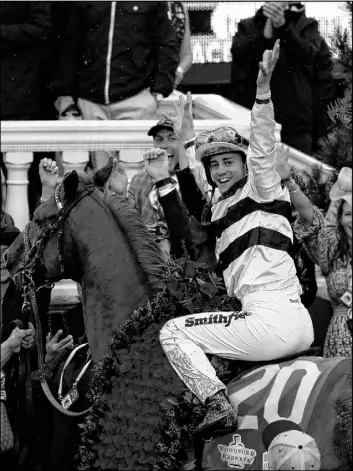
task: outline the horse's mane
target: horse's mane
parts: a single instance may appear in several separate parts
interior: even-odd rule
[[[111,191],[105,190],[105,196],[104,200],[113,216],[126,238],[138,263],[147,279],[148,286],[154,290],[161,285],[163,269],[163,264],[157,244],[149,232],[135,209],[131,207],[125,198]],[[111,167],[107,165],[94,174],[90,174],[82,171],[77,172],[80,182],[87,186],[94,185],[100,187],[101,179],[105,180],[103,173],[111,171]]]
[[[148,285],[153,289],[157,288],[160,284],[162,280],[162,261],[158,247],[155,241],[149,232],[141,219],[135,209],[131,207],[125,198],[110,191],[107,191],[105,199],[107,205],[128,241],[135,256],[144,273],[147,277]]]

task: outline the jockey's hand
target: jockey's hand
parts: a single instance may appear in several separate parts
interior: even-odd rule
[[[165,179],[170,176],[169,171],[169,163],[168,154],[166,150],[158,148],[155,148],[150,150],[143,153],[143,156],[145,167],[146,172],[153,178],[154,182]]]
[[[46,338],[46,361],[54,356],[58,353],[65,349],[73,347],[73,339],[72,335],[69,335],[60,341],[59,340],[60,336],[64,333],[60,328],[53,337],[49,332]]]
[[[126,195],[127,191],[128,182],[128,178],[125,170],[122,164],[118,160],[114,158],[113,169],[109,178],[108,183],[108,188],[120,195]]]
[[[275,44],[272,50],[264,50],[262,62],[259,63],[259,71],[257,81],[258,92],[262,93],[266,93],[269,91],[269,87],[272,74],[274,70],[279,57],[280,51],[280,40],[278,39]]]
[[[9,349],[10,350],[16,353],[18,353],[19,352],[22,345],[22,342],[26,342],[23,346],[27,345],[31,338],[34,338],[35,333],[32,324],[28,324],[33,328],[25,329],[20,329],[17,327],[13,330],[10,336],[6,341],[6,345]]]
[[[39,174],[42,185],[42,200],[49,199],[54,190],[57,183],[58,178],[59,174],[59,169],[55,161],[48,158],[45,158],[40,161],[39,170]]]
[[[164,113],[164,116],[173,123],[173,129],[179,140],[183,142],[188,141],[194,138],[196,134],[195,135],[194,127],[192,109],[192,96],[189,91],[187,94],[187,99],[182,95],[179,96],[179,103],[173,101],[173,105],[176,115],[174,116],[170,116]]]
[[[281,180],[286,180],[290,178],[291,176],[291,168],[289,164],[289,155],[290,153],[289,148],[282,144],[278,146],[277,151],[277,158],[276,169],[281,178]]]

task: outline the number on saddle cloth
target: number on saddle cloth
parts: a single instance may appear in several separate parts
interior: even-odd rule
[[[228,396],[232,404],[237,407],[239,419],[238,428],[231,433],[216,437],[204,444],[202,470],[227,470],[231,468],[260,470],[268,469],[267,454],[262,441],[262,432],[267,425],[277,420],[290,420],[300,425],[303,430],[315,439],[320,449],[325,451],[322,457],[322,469],[333,469],[342,464],[335,452],[333,440],[337,414],[335,407],[338,398],[352,393],[350,380],[352,360],[347,358],[326,358],[306,356],[280,363],[261,366],[238,379],[232,381],[227,387]]]

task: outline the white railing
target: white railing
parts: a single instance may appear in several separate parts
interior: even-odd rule
[[[11,121],[1,122],[1,150],[4,154],[5,164],[8,172],[7,185],[6,211],[13,217],[16,225],[22,230],[29,219],[27,192],[28,180],[28,170],[33,159],[33,152],[53,151],[61,153],[60,164],[62,168],[61,174],[73,169],[80,170],[84,169],[89,159],[89,152],[100,150],[112,151],[120,150],[120,161],[124,164],[129,180],[143,167],[142,154],[144,150],[152,146],[152,140],[146,133],[157,121],[129,121]],[[249,137],[250,111],[231,102],[217,95],[197,95],[192,98],[194,103],[195,132],[208,131],[220,125],[232,125],[244,135]],[[76,285],[70,281],[64,280],[53,289],[53,305],[74,304],[78,299]],[[290,148],[290,162],[300,171],[307,169],[318,161],[294,149]],[[173,113],[172,102],[178,99],[178,93],[174,93],[162,103],[161,112]],[[276,126],[276,138],[280,141],[280,125]],[[329,166],[323,166],[326,171],[332,170]]]

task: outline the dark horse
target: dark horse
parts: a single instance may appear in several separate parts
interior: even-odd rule
[[[198,453],[202,448],[195,432],[204,412],[203,406],[186,389],[170,366],[159,344],[158,335],[160,328],[168,319],[182,314],[185,307],[180,301],[183,291],[180,287],[185,282],[196,298],[201,299],[199,280],[202,276],[202,268],[197,268],[193,274],[172,263],[163,267],[159,258],[157,247],[140,220],[123,198],[96,188],[97,179],[72,173],[64,178],[63,183],[49,200],[36,210],[34,219],[7,252],[7,267],[17,283],[24,283],[29,276],[38,285],[46,280],[55,281],[65,277],[82,283],[85,325],[89,344],[95,363],[91,392],[94,407],[85,422],[80,449],[81,469],[158,470],[179,470],[186,461],[190,470],[198,460]],[[256,433],[257,442],[263,425],[270,420],[256,404],[267,403],[263,398],[276,396],[276,390],[271,389],[276,377],[282,385],[281,392],[291,392],[301,424],[306,431],[312,421],[308,414],[301,420],[307,410],[297,399],[296,391],[306,392],[306,402],[316,402],[324,385],[332,386],[323,397],[320,408],[324,415],[315,419],[317,423],[312,432],[322,448],[330,450],[330,458],[324,460],[325,469],[333,469],[339,465],[351,465],[351,448],[344,439],[351,431],[351,360],[299,357],[299,359],[284,359],[273,365],[247,364],[243,370],[258,367],[252,374],[232,381],[228,391],[239,405],[239,416],[257,416],[258,428],[243,420],[234,434],[244,437],[247,431]],[[213,448],[205,447],[202,463],[205,469],[227,469],[227,462],[218,457],[218,444]],[[216,366],[217,373],[223,379],[235,377],[240,371],[236,369],[229,375],[229,369],[221,360]],[[215,296],[209,296],[207,302],[195,305],[195,312],[210,309]],[[295,406],[286,400],[274,411],[286,418],[291,416],[291,409],[283,414],[282,405]],[[252,461],[247,469],[259,469],[259,461]],[[225,437],[223,445],[227,447],[232,438]],[[293,377],[286,386],[283,382],[293,373]],[[316,375],[317,381],[310,381],[311,373]],[[334,382],[333,370],[340,379]],[[256,454],[262,455],[261,443]],[[249,378],[254,378],[255,389]]]

